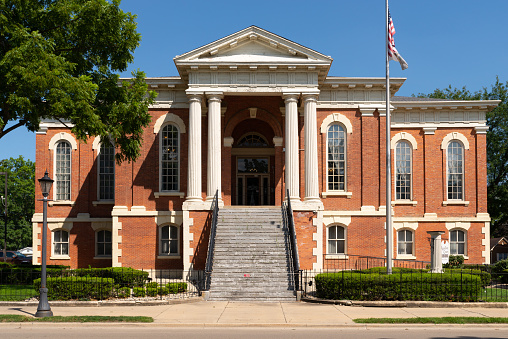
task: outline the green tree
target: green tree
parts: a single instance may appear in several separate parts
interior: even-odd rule
[[[502,84],[497,77],[495,82],[490,89],[485,88],[475,92],[471,92],[464,87],[460,89],[449,87],[443,90],[437,89],[433,92],[429,94],[418,94],[419,97],[460,100],[500,100],[501,102],[495,109],[488,113],[486,117],[489,128],[487,135],[487,165],[488,197],[488,211],[492,219],[491,228],[491,236],[506,236],[508,233],[508,129],[508,81]]]
[[[133,78],[120,84],[118,72],[125,71],[141,38],[136,31],[135,15],[124,12],[119,8],[120,0],[0,0],[0,138],[15,129],[24,126],[30,131],[37,131],[42,119],[55,119],[70,126],[79,140],[85,141],[88,135],[112,139],[117,147],[117,161],[134,160],[138,157],[143,127],[149,123],[148,105],[154,101],[155,93],[147,90],[143,71],[132,72]]]
[[[5,200],[7,203],[7,214],[8,218],[7,227],[7,249],[18,249],[32,245],[32,228],[31,220],[34,213],[35,207],[34,195],[35,191],[35,163],[20,156],[16,158],[5,159],[0,161],[0,172],[7,172],[7,195]],[[2,201],[0,215],[2,215],[0,228],[1,244],[0,248],[3,248],[4,234],[4,201]],[[5,177],[3,174],[0,178],[0,195],[5,197]]]

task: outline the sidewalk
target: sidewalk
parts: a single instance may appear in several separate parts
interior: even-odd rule
[[[316,326],[322,327],[335,326],[341,327],[348,326],[363,326],[352,321],[357,318],[385,317],[400,318],[423,317],[446,317],[455,316],[478,317],[508,317],[508,308],[464,307],[459,308],[455,307],[371,307],[349,306],[300,302],[285,303],[275,302],[261,302],[257,303],[241,302],[213,302],[198,300],[197,301],[150,306],[139,305],[119,306],[72,306],[50,305],[55,316],[93,315],[110,316],[149,316],[154,318],[154,324],[173,326],[289,326],[307,327]],[[11,314],[34,315],[37,308],[36,304],[15,306],[6,306],[0,305],[0,314]]]

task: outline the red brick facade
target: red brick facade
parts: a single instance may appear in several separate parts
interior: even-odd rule
[[[62,139],[77,145],[71,152],[71,195],[69,201],[53,201],[48,209],[48,263],[82,267],[126,266],[137,268],[176,269],[204,269],[210,229],[210,211],[206,208],[187,208],[184,203],[188,192],[189,169],[189,106],[186,101],[187,80],[183,78],[146,79],[159,93],[158,103],[149,109],[153,121],[145,128],[139,160],[114,166],[114,201],[98,201],[98,141],[90,137],[86,143],[76,141],[71,132],[53,122],[37,134],[36,177],[42,177],[46,169],[55,180],[55,147]],[[361,83],[353,79],[315,76],[319,97],[316,111],[317,161],[320,208],[305,208],[305,129],[303,108],[298,117],[300,206],[296,206],[294,216],[301,267],[305,269],[322,268],[352,256],[384,257],[386,249],[385,235],[386,185],[385,181],[386,137],[386,113],[383,107],[383,79],[363,79]],[[411,198],[399,202],[395,197],[396,175],[392,174],[393,226],[393,258],[430,261],[430,236],[426,231],[445,231],[441,239],[449,241],[450,230],[461,230],[465,234],[464,254],[468,263],[484,263],[489,261],[489,219],[487,208],[485,112],[493,106],[485,102],[439,102],[439,106],[432,102],[400,100],[393,96],[391,136],[392,140],[392,173],[396,171],[394,148],[398,139],[411,142]],[[221,179],[222,201],[225,207],[238,204],[240,191],[236,159],[244,157],[268,159],[269,167],[266,173],[269,205],[281,206],[284,200],[287,178],[285,178],[286,124],[284,90],[238,90],[237,86],[228,85],[228,90],[222,89],[220,129],[221,151]],[[181,121],[178,157],[179,161],[178,192],[160,193],[160,133],[156,123],[166,117]],[[339,192],[329,191],[327,185],[327,132],[329,125],[338,123],[346,129],[346,169],[345,190]],[[463,199],[447,201],[447,148],[450,141],[459,141],[463,148]],[[207,195],[208,119],[206,112],[206,90],[204,90],[201,126],[201,189],[203,202]],[[178,252],[161,256],[161,228],[168,225],[176,226],[178,231]],[[342,226],[345,231],[345,253],[329,253],[327,232],[329,226]],[[40,263],[42,215],[42,204],[37,200],[34,218],[34,261]],[[398,255],[398,230],[411,230],[413,249],[411,255]],[[111,254],[102,256],[97,253],[97,231],[111,231]],[[267,142],[267,147],[250,150],[237,146],[240,139],[247,135],[261,136]],[[53,234],[57,230],[68,231],[68,253],[56,255]],[[247,73],[238,72],[230,76],[242,84],[244,74],[250,74],[250,81],[265,81],[258,68],[251,67]],[[266,67],[266,81],[279,81],[275,69]],[[298,72],[294,79],[313,79],[314,73],[302,78]],[[303,90],[299,90],[299,107],[303,107]],[[402,85],[403,80],[398,79],[391,95]],[[458,111],[463,119],[458,121],[456,115]],[[42,195],[38,186],[36,196]]]

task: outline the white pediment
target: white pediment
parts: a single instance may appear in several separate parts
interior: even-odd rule
[[[243,30],[196,49],[174,58],[175,63],[180,75],[184,78],[191,72],[198,69],[239,68],[248,68],[253,69],[260,67],[273,69],[278,67],[306,69],[319,72],[321,77],[327,74],[331,64],[332,58],[255,26],[251,26]]]

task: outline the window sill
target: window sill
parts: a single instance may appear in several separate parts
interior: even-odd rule
[[[158,254],[157,259],[181,259],[181,256],[179,255],[159,255]]]
[[[155,198],[164,197],[179,196],[177,197],[183,198],[185,195],[186,194],[182,192],[178,192],[174,191],[176,192],[154,192],[154,194]]]
[[[326,192],[322,192],[321,195],[324,199],[325,198],[328,196],[346,196],[348,199],[352,197],[352,192],[338,191],[336,192],[332,191],[328,191]]]
[[[111,260],[112,258],[112,256],[96,256],[92,259],[96,260],[100,260],[104,259]]]
[[[410,255],[397,255],[396,259],[412,260],[416,260],[416,256]]]
[[[467,206],[469,205],[469,201],[455,200],[447,200],[442,202],[443,206],[452,205],[462,205]]]
[[[397,201],[392,201],[392,206],[399,205],[410,205],[415,206],[417,205],[417,201],[407,200],[395,200]]]
[[[347,259],[349,258],[348,255],[344,254],[326,254],[325,259]]]
[[[57,201],[49,201],[48,204],[49,206],[60,205],[64,205],[73,206],[75,205],[75,201],[66,201],[61,200]]]
[[[51,255],[50,260],[69,260],[71,259],[70,256],[63,255],[60,255],[56,256],[52,256]]]
[[[101,205],[114,205],[115,203],[115,201],[113,200],[100,200],[98,201],[92,201],[92,205],[94,206]]]

